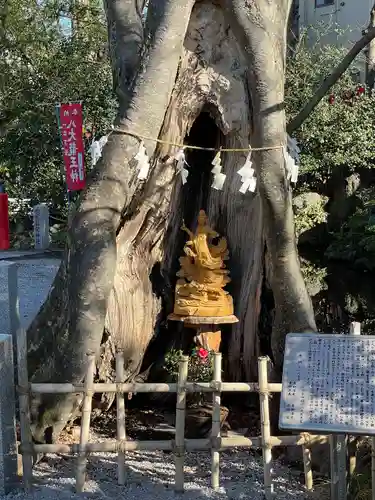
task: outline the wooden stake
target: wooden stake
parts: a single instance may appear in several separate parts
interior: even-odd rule
[[[184,492],[184,463],[185,441],[185,420],[186,398],[186,384],[188,372],[188,356],[182,356],[179,364],[178,387],[177,393],[176,412],[175,437],[175,447],[174,451],[175,459],[175,490],[179,492]]]
[[[221,403],[221,395],[219,391],[214,391],[213,396],[212,430],[211,434],[212,440],[212,449],[211,454],[212,458],[211,471],[211,484],[213,489],[215,490],[219,488],[220,464],[220,459],[219,448],[214,443],[214,439],[220,438],[221,424],[221,413],[220,409]],[[221,382],[221,371],[222,357],[221,353],[214,353],[213,358],[213,382]]]
[[[32,449],[33,443],[31,431],[30,402],[28,378],[27,349],[27,337],[26,330],[20,327],[17,332],[17,362],[19,393],[19,408],[20,418],[21,444],[28,445],[31,447],[30,452],[22,455],[23,480],[26,491],[30,489],[32,484],[32,468],[33,464],[32,453]]]
[[[76,488],[77,492],[83,492],[86,476],[87,453],[85,447],[89,439],[90,425],[92,406],[94,372],[95,368],[95,354],[90,352],[87,355],[88,362],[85,380],[85,388],[82,412],[80,440],[79,453],[77,459],[76,482]]]
[[[264,478],[265,496],[266,500],[270,500],[273,496],[273,487],[271,473],[272,450],[270,429],[269,406],[268,381],[267,373],[268,357],[260,357],[258,361],[259,397],[260,399],[261,421],[262,444],[264,467]]]
[[[117,413],[117,440],[120,442],[124,442],[126,439],[126,430],[125,409],[125,405],[124,392],[118,391],[116,395]],[[124,383],[124,357],[123,350],[118,350],[116,357],[116,379],[117,383]],[[122,451],[118,451],[118,485],[125,485],[125,453]]]
[[[303,457],[304,470],[305,480],[305,485],[307,490],[309,491],[313,489],[313,476],[312,472],[311,455],[311,450],[304,445],[302,445]]]

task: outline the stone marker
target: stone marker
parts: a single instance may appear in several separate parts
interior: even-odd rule
[[[12,339],[11,335],[6,335],[0,334],[0,495],[6,495],[17,483],[17,451],[15,421],[15,398],[14,375],[13,354]]]
[[[35,249],[39,249],[43,250],[48,248],[50,243],[49,228],[49,209],[46,203],[41,203],[33,207],[34,236],[34,243]]]
[[[20,325],[18,288],[18,264],[11,261],[0,261],[0,330],[0,334],[6,335],[11,334],[13,338],[13,344],[15,350],[17,331]]]

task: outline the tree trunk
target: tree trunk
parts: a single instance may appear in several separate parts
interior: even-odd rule
[[[164,159],[176,153],[178,148],[145,140],[152,167],[148,181],[141,183],[131,159],[138,150],[139,141],[122,131],[181,144],[201,113],[208,110],[217,125],[217,146],[247,148],[249,141],[251,119],[248,90],[248,79],[243,58],[220,7],[211,1],[197,2],[190,18],[193,1],[155,0],[150,2],[146,34],[139,71],[118,54],[124,54],[127,36],[112,36],[111,40],[118,45],[112,54],[120,69],[116,74],[127,75],[119,92],[120,103],[115,132],[111,134],[100,161],[88,180],[88,185],[70,218],[69,247],[46,303],[29,329],[29,368],[33,381],[82,381],[85,371],[85,355],[89,350],[97,353],[97,380],[113,380],[114,349],[121,346],[125,351],[127,379],[131,379],[138,373],[146,348],[157,329],[162,299],[171,297],[178,250],[175,243],[183,213],[181,206],[187,191],[176,178],[174,161]],[[239,194],[240,178],[236,173],[247,156],[242,153],[223,154],[223,163],[227,178],[224,190],[217,193],[206,188],[212,166],[205,160],[190,176],[198,176],[209,195],[205,201],[211,221],[228,238],[231,254],[232,288],[240,323],[236,325],[229,341],[229,358],[233,377],[241,378],[241,359],[247,378],[255,375],[258,350],[257,335],[263,254],[262,221],[259,194]],[[52,397],[35,398],[33,403],[34,437],[39,441],[55,439],[68,420],[75,415],[82,399],[75,396]],[[119,25],[123,33],[129,33],[126,13],[108,1],[112,31]],[[204,200],[189,198],[190,213],[198,212]],[[154,277],[161,269],[162,287],[155,287]],[[174,325],[169,325],[169,335],[174,335]]]
[[[120,133],[112,133],[103,152],[103,157],[89,177],[87,186],[70,218],[67,252],[51,293],[41,312],[32,324],[28,333],[31,362],[31,371],[34,380],[70,380],[77,382],[83,379],[85,371],[85,356],[88,351],[94,351],[98,355],[99,369],[113,342],[123,343],[127,351],[128,373],[135,372],[140,361],[142,347],[152,335],[152,324],[157,308],[149,286],[142,288],[153,254],[146,261],[138,249],[142,243],[146,252],[156,247],[160,236],[160,227],[166,215],[164,190],[171,190],[172,169],[163,169],[163,176],[158,175],[162,168],[155,159],[155,167],[146,183],[138,182],[136,169],[129,163],[137,151],[139,142],[134,137]],[[193,1],[180,0],[150,1],[148,44],[142,62],[142,71],[138,71],[131,89],[131,99],[121,99],[116,126],[148,136],[155,136],[161,128],[171,94]],[[34,402],[35,426],[34,435],[37,440],[54,439],[74,412],[80,401],[75,396],[42,398]],[[99,353],[105,324],[110,326],[105,352]],[[116,23],[123,26],[127,24],[127,13],[118,9]],[[127,286],[127,301],[116,310],[116,299],[125,295],[122,286]],[[144,305],[146,315],[141,323],[132,316]],[[120,46],[119,52],[127,51],[120,36],[115,42]],[[155,142],[146,145],[151,158],[155,150]],[[142,339],[143,343],[127,342],[127,338]],[[129,93],[126,81],[124,95]],[[45,345],[45,336],[52,340]],[[122,230],[115,238],[121,224]],[[133,310],[133,300],[138,300]]]
[[[256,167],[262,204],[265,229],[266,244],[270,254],[270,260],[272,268],[271,281],[275,302],[275,322],[272,337],[272,350],[275,363],[278,370],[282,366],[285,335],[289,332],[316,331],[316,326],[311,301],[302,277],[296,245],[290,188],[286,180],[283,153],[281,149],[266,149],[256,152]],[[245,4],[240,0],[227,0],[228,11],[232,18],[232,26],[239,42],[245,50],[247,67],[251,69],[250,84],[253,115],[253,125],[252,146],[257,149],[285,145],[286,130],[284,106],[284,81],[286,50],[286,30],[291,0],[280,0],[277,11],[274,4],[266,0],[259,0]]]
[[[375,37],[370,42],[368,46],[367,56],[366,63],[366,83],[370,89],[374,90],[375,78]],[[375,3],[371,9],[370,16],[370,22],[368,28],[370,30],[375,28]]]
[[[47,300],[28,331],[30,375],[34,381],[79,382],[84,378],[86,353],[93,350],[97,356],[97,380],[113,380],[113,362],[116,348],[125,349],[126,378],[131,381],[139,371],[146,350],[152,337],[159,334],[165,346],[178,337],[176,324],[167,324],[165,318],[172,309],[176,267],[183,243],[179,228],[184,217],[187,222],[194,220],[199,209],[206,208],[212,225],[229,239],[231,287],[239,322],[226,337],[230,374],[235,379],[256,377],[256,359],[259,353],[258,330],[264,261],[264,239],[267,247],[267,275],[272,287],[276,311],[272,336],[272,350],[276,368],[281,369],[285,336],[290,331],[306,332],[316,330],[311,302],[302,277],[296,246],[290,188],[286,180],[283,151],[286,140],[284,104],[284,80],[287,25],[291,0],[224,0],[150,0],[145,30],[141,22],[140,7],[132,0],[107,0],[106,6],[115,87],[119,98],[119,112],[101,160],[89,177],[87,187],[70,216],[68,250]],[[212,153],[188,152],[189,180],[184,187],[176,173],[173,157],[180,145],[190,140],[202,146],[232,148],[267,148],[253,152],[259,188],[257,193],[239,194],[240,178],[237,172],[244,162],[247,154],[232,152],[222,154],[223,170],[227,177],[222,191],[210,190]],[[37,440],[54,440],[67,421],[77,413],[82,398],[74,396],[36,398],[33,402],[34,436]],[[371,40],[375,32],[370,29],[354,47],[302,111],[292,122],[291,129],[301,123],[322,97],[322,92],[336,81],[356,54]],[[138,181],[134,159],[142,137],[160,138],[160,142],[144,139],[151,165],[148,181]],[[199,134],[193,133],[200,123],[206,124]],[[106,394],[104,402],[109,405],[114,397]],[[208,114],[215,125],[209,127]]]

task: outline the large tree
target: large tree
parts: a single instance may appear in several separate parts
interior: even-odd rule
[[[177,333],[176,324],[166,325],[166,316],[173,308],[173,289],[177,258],[181,251],[180,227],[183,217],[189,225],[200,208],[205,208],[218,231],[227,236],[231,254],[230,269],[233,280],[232,289],[239,323],[233,326],[228,346],[229,370],[233,378],[240,378],[242,365],[246,377],[253,378],[256,371],[261,290],[266,276],[272,288],[276,312],[273,324],[272,349],[275,366],[281,368],[284,336],[289,331],[314,331],[316,327],[311,303],[301,274],[295,239],[290,188],[286,178],[282,146],[287,142],[284,106],[284,81],[286,50],[286,33],[291,0],[149,0],[145,25],[141,19],[145,2],[133,0],[107,0],[106,5],[114,84],[119,100],[118,115],[101,159],[90,175],[86,188],[70,215],[67,251],[47,300],[28,331],[30,373],[35,381],[81,382],[85,373],[85,357],[88,350],[97,352],[97,378],[104,381],[113,378],[113,360],[116,347],[124,348],[127,380],[132,380],[138,374],[146,350],[155,335],[165,335],[167,344]],[[240,178],[236,173],[245,160],[246,153],[223,153],[223,168],[227,177],[222,192],[209,189],[212,155],[200,152],[187,153],[190,170],[188,183],[183,186],[172,158],[179,148],[168,143],[179,144],[188,141],[215,148],[253,148],[258,185],[257,193],[239,194]],[[80,398],[71,396],[38,398],[34,401],[35,439],[54,439],[79,405]],[[144,139],[151,166],[147,181],[139,181],[133,159],[143,138],[159,138],[160,142]]]

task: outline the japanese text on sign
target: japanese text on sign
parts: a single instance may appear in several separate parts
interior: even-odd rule
[[[375,336],[357,336],[314,334],[289,334],[286,339],[279,424],[281,429],[289,429],[358,434],[375,434]]]
[[[58,109],[59,113],[60,131],[61,135],[66,175],[67,190],[72,191],[82,190],[85,186],[84,153],[84,146],[82,134],[83,123],[82,116],[82,105],[79,103],[70,103],[68,104],[61,104]]]

